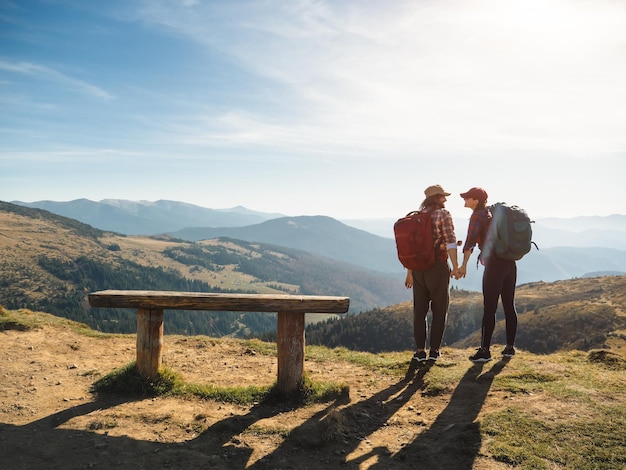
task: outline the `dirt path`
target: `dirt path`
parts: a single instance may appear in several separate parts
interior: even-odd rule
[[[422,370],[410,380],[385,376],[342,362],[315,363],[306,361],[305,368],[313,380],[333,380],[350,384],[350,397],[341,403],[328,403],[295,409],[266,405],[240,406],[196,399],[162,398],[137,400],[121,397],[96,397],[89,392],[90,385],[99,377],[134,360],[135,350],[134,337],[93,338],[53,327],[27,332],[7,331],[0,334],[0,467],[16,469],[55,468],[63,469],[158,468],[272,469],[381,468],[423,468],[455,468],[495,469],[508,468],[483,456],[481,440],[476,421],[481,412],[502,402],[502,397],[490,393],[490,383],[501,365],[495,364],[481,368],[471,367],[454,390],[429,397],[422,393],[430,371]],[[165,362],[190,382],[223,385],[271,384],[276,376],[276,358],[251,351],[238,341],[166,336],[164,351]],[[467,360],[449,353],[445,361]]]

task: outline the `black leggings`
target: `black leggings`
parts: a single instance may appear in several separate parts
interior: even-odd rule
[[[484,309],[482,323],[482,332],[481,347],[489,349],[496,321],[496,314],[499,298],[501,298],[505,316],[506,330],[506,341],[507,345],[514,346],[517,328],[517,314],[514,301],[517,276],[517,269],[515,261],[505,260],[492,256],[486,261],[483,277],[483,295]]]

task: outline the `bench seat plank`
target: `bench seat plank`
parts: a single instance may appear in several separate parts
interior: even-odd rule
[[[124,290],[106,290],[88,294],[89,304],[93,307],[116,308],[160,309],[227,311],[270,312],[311,313],[346,313],[349,308],[349,297],[298,295],[208,293],[194,292],[158,291]]]

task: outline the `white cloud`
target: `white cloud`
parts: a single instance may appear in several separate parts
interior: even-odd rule
[[[495,0],[381,3],[350,2],[229,2],[227,6],[212,3],[190,10],[174,9],[168,2],[154,3],[146,20],[162,24],[212,50],[219,50],[254,74],[272,81],[290,103],[292,112],[281,121],[268,110],[232,109],[219,116],[198,117],[200,121],[218,123],[220,139],[268,144],[273,139],[276,147],[307,140],[324,149],[352,146],[359,152],[387,150],[391,154],[411,154],[417,149],[427,152],[470,148],[481,154],[507,151],[542,152],[575,156],[620,151],[626,140],[620,129],[626,107],[626,61],[624,56],[626,8],[609,2]],[[212,135],[203,124],[197,128],[198,140]]]
[[[111,100],[115,98],[112,95],[103,89],[99,87],[83,81],[71,77],[52,68],[28,62],[21,62],[0,60],[0,71],[4,71],[19,74],[32,76],[41,80],[50,81],[98,98],[104,100]]]

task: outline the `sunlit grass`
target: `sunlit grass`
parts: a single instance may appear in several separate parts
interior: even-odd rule
[[[306,356],[307,360],[318,362],[337,361],[345,361],[368,369],[374,371],[378,371],[387,374],[397,376],[403,375],[408,367],[412,353],[404,352],[393,352],[379,353],[375,354],[366,352],[355,351],[341,347],[331,349],[323,346],[306,346]]]
[[[287,401],[305,405],[320,402],[327,402],[348,394],[350,389],[347,385],[334,382],[313,381],[305,376],[297,391],[287,395],[278,390],[276,383],[266,386],[244,386],[222,387],[211,384],[197,384],[185,382],[180,374],[165,366],[160,369],[156,377],[149,379],[142,378],[138,372],[134,361],[122,367],[113,371],[94,382],[90,390],[95,393],[112,393],[126,395],[137,395],[143,397],[166,396],[191,396],[202,399],[223,402],[242,404],[256,404],[269,401]]]
[[[0,306],[0,331],[10,330],[27,331],[48,326],[67,328],[82,335],[93,337],[109,337],[114,335],[99,332],[82,323],[74,321],[61,317],[42,312],[36,312],[26,309],[8,310]]]
[[[604,468],[604,469],[623,468],[626,463],[626,448],[624,442],[626,423],[626,409],[623,404],[615,407],[603,406],[596,407],[593,417],[578,418],[546,419],[540,416],[534,416],[521,407],[510,407],[498,412],[487,415],[481,424],[481,431],[486,437],[486,447],[495,460],[523,469],[573,468],[582,470]]]

